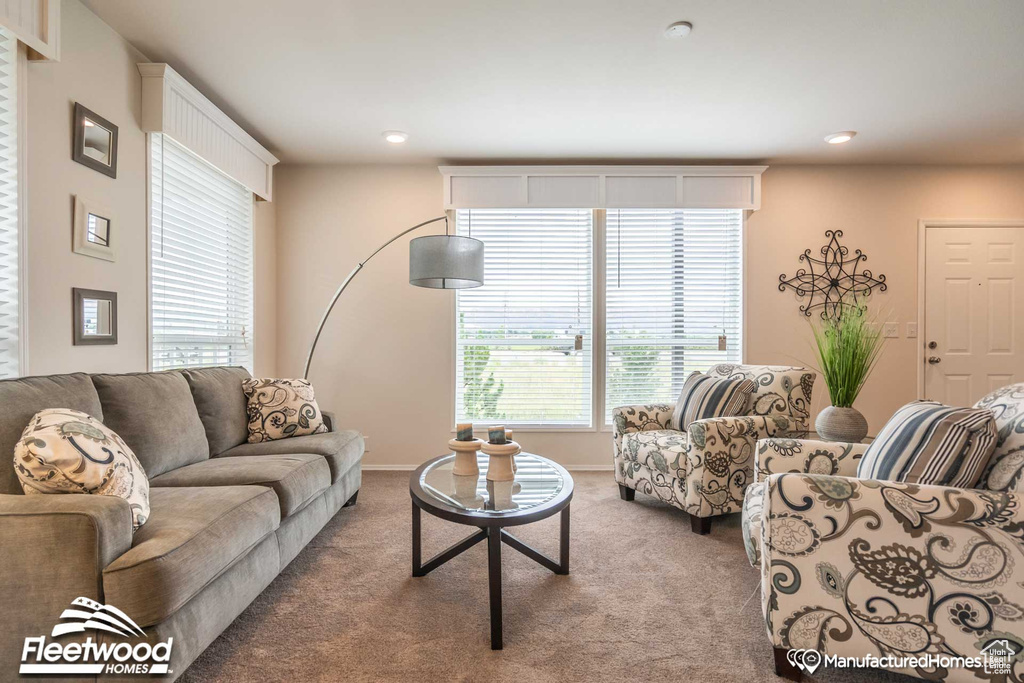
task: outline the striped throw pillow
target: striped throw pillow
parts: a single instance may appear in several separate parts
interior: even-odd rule
[[[673,414],[671,425],[674,430],[685,431],[693,421],[719,417],[730,417],[741,415],[750,397],[757,385],[752,379],[739,379],[714,378],[698,372],[692,372],[685,382]]]
[[[951,407],[933,401],[919,401],[900,408],[887,423],[865,452],[858,467],[858,478],[876,479],[921,484],[931,484],[970,489],[976,485],[995,449],[997,434],[993,413],[986,409]]]

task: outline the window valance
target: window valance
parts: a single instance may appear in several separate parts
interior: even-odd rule
[[[444,179],[444,203],[446,209],[485,208],[686,208],[756,210],[760,208],[760,180],[766,166],[581,166],[442,166],[438,168]]]

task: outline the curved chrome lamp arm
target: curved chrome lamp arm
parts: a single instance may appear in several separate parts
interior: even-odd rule
[[[308,380],[311,363],[317,344],[328,318],[339,298],[356,275],[363,267],[367,263],[381,251],[395,241],[409,233],[427,225],[443,220],[447,221],[447,214],[423,222],[401,232],[390,239],[374,251],[351,271],[342,283],[324,312],[309,350],[304,369],[303,378]]]

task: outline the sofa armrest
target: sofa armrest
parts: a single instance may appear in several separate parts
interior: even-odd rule
[[[26,636],[47,635],[61,613],[73,599],[82,596],[103,602],[102,570],[131,547],[133,535],[131,510],[128,502],[118,497],[80,494],[55,494],[51,495],[0,495],[0,546],[3,550],[3,560],[0,564],[0,594],[4,595],[5,617],[0,630],[0,662],[20,661],[22,645]]]
[[[321,411],[321,413],[323,420],[328,432],[332,432],[336,431],[337,427],[336,417],[335,413],[326,411]]]
[[[859,461],[868,448],[868,444],[782,438],[766,438],[758,441],[755,457],[755,480],[760,481],[772,474],[791,473],[808,473],[856,477]]]
[[[618,457],[621,450],[621,439],[624,434],[641,431],[670,429],[670,423],[675,406],[664,404],[648,404],[646,405],[633,405],[617,407],[612,410],[613,428],[614,456]]]
[[[754,480],[754,449],[757,441],[787,431],[789,424],[788,419],[763,416],[738,416],[713,418],[695,421],[688,426],[688,465],[686,493],[687,511],[698,516],[704,517],[741,511],[745,490]]]
[[[860,657],[944,655],[982,658],[981,651],[997,640],[1009,639],[1019,650],[1024,593],[1021,533],[1024,528],[1024,495],[809,474],[773,474],[766,479],[761,527],[762,608],[769,636],[774,647],[791,649],[812,648],[823,654]],[[1012,661],[1014,679],[1024,673],[1024,662]],[[896,669],[921,678],[925,671]],[[931,678],[945,679],[947,671],[933,672]],[[957,680],[971,677],[957,669]]]

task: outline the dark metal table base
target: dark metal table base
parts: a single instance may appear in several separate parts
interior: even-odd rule
[[[503,649],[501,571],[501,543],[503,542],[556,574],[565,575],[569,574],[569,504],[562,509],[560,515],[560,538],[559,561],[555,561],[530,546],[498,526],[481,527],[477,532],[454,544],[425,562],[422,562],[421,511],[414,501],[412,507],[412,576],[422,577],[486,539],[488,544],[488,561],[491,643],[491,650]]]

